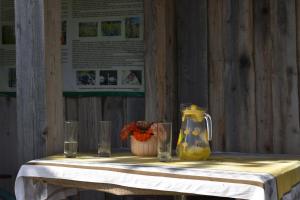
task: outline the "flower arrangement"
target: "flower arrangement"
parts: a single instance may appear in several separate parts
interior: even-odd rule
[[[123,141],[129,138],[130,136],[131,144],[131,151],[134,155],[139,156],[156,156],[157,154],[157,139],[154,129],[155,131],[155,123],[152,123],[144,121],[139,121],[135,122],[132,122],[124,126],[124,127],[121,131],[121,132],[120,136]]]
[[[153,132],[152,125],[154,123],[151,123],[143,121],[138,121],[136,122],[132,122],[124,126],[121,132],[120,137],[121,135],[121,140],[125,140],[128,139],[129,136],[133,136],[137,141],[144,142],[148,140],[154,135],[154,130]]]

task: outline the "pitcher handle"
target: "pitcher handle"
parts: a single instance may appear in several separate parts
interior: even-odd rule
[[[208,140],[211,141],[212,139],[212,120],[210,115],[206,113],[205,112],[205,117],[207,125],[208,135]]]

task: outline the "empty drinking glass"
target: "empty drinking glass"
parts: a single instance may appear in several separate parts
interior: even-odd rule
[[[161,123],[156,123],[155,129],[156,129],[157,136],[158,140],[158,157],[159,161],[161,161],[166,162],[171,160],[172,144],[172,123],[170,122],[165,122]]]
[[[64,124],[64,153],[65,157],[69,158],[73,158],[76,157],[77,153],[78,143],[77,137],[78,135],[78,122],[76,121],[65,121]]]
[[[99,121],[97,122],[98,140],[98,156],[105,157],[110,157],[111,155],[111,135],[112,125],[111,121]]]

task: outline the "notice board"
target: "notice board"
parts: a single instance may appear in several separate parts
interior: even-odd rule
[[[86,95],[90,96],[107,95],[143,96],[145,86],[144,75],[144,4],[142,0],[61,0],[61,14],[62,18],[61,31],[61,58],[63,74],[63,90],[65,95],[79,96]],[[0,60],[0,92],[11,92],[15,91],[16,84],[15,67],[15,48],[14,9],[13,0],[0,0],[0,8],[1,14],[0,23],[1,27]]]

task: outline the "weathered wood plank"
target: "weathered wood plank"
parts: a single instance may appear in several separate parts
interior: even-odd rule
[[[124,105],[124,98],[122,97],[104,97],[102,101],[103,119],[103,120],[107,120],[112,121],[112,148],[118,149],[117,148],[122,148],[122,144],[120,138],[120,131],[122,128],[124,124],[125,112],[123,105]]]
[[[262,0],[260,1],[255,1],[254,16],[255,16],[254,20],[255,28],[254,26],[255,39],[254,43],[255,49],[255,60],[256,92],[256,121],[257,131],[256,135],[257,139],[256,144],[257,148],[257,152],[264,153],[273,153],[273,121],[272,98],[272,43],[271,20],[271,11],[270,2],[273,0]]]
[[[177,99],[176,90],[177,85],[176,76],[175,47],[175,26],[174,17],[175,13],[174,2],[173,0],[154,0],[152,1],[144,0],[145,14],[145,75],[146,86],[145,99],[145,118],[149,121],[173,121],[175,126],[177,120],[176,116],[177,114],[176,103]]]
[[[78,106],[79,108],[78,102],[78,98],[67,97],[63,98],[65,99],[64,110],[65,115],[63,116],[65,116],[65,120],[71,120],[78,121]]]
[[[144,120],[145,118],[145,99],[142,97],[127,97],[125,103],[126,101],[125,109],[126,107],[126,113],[125,120],[123,120],[127,123],[133,121]]]
[[[200,0],[187,0],[189,1],[176,0],[177,37],[178,43],[177,42],[178,52],[178,83],[179,103],[194,103],[204,108],[208,109],[208,63],[207,58],[208,48],[207,40],[208,42],[207,31],[207,1]]]
[[[44,81],[45,79],[44,47],[42,47],[43,33],[41,30],[43,26],[43,18],[42,14],[43,6],[42,1],[38,1],[31,3],[28,1],[22,1],[16,1],[16,52],[17,56],[16,65],[17,65],[16,74],[18,80],[17,87],[17,92],[18,96],[17,101],[17,106],[18,118],[17,122],[18,130],[18,156],[20,160],[20,164],[34,158],[41,157],[46,155],[46,138],[41,133],[46,132],[46,126],[45,122],[46,116],[45,109],[46,105],[44,92],[46,87]],[[41,64],[38,69],[34,68],[37,64]],[[31,20],[31,15],[37,15],[32,18]],[[27,84],[25,85],[21,85],[22,82]],[[42,79],[42,84],[41,81],[38,77]],[[35,30],[37,34],[33,33]]]
[[[256,120],[255,97],[255,78],[254,57],[253,59],[254,49],[253,45],[254,41],[254,37],[253,12],[253,0],[245,0],[239,2],[239,16],[238,31],[239,41],[237,63],[238,61],[238,66],[239,92],[238,96],[240,105],[239,110],[239,132],[235,134],[240,135],[239,141],[240,145],[240,152],[256,152]]]
[[[223,1],[215,0],[209,0],[208,3],[208,38],[209,66],[209,111],[211,114],[213,121],[213,133],[212,146],[213,150],[222,151],[225,147],[225,123],[224,92],[224,57],[223,53],[224,45],[223,39],[222,28],[223,12],[222,11]]]
[[[271,2],[272,25],[271,29],[273,36],[273,66],[272,70],[273,74],[272,79],[273,114],[273,122],[274,128],[273,132],[274,150],[275,153],[299,153],[300,140],[299,119],[299,110],[298,81],[296,46],[296,19],[295,0],[275,0]]]
[[[298,77],[298,86],[297,84],[298,90],[298,101],[300,101],[300,1],[298,0],[296,0],[296,28],[297,26],[296,32],[297,42],[296,40],[297,50],[296,48],[297,54],[297,61]],[[298,154],[300,154],[300,148],[297,153]],[[298,108],[300,109],[300,107]],[[300,114],[300,110],[299,111]]]
[[[224,52],[225,58],[225,81],[224,85],[225,89],[225,121],[226,143],[226,150],[231,151],[254,152],[256,147],[255,143],[256,141],[255,94],[255,80],[253,58],[253,42],[252,1],[239,1],[229,0],[227,1],[223,1],[223,24],[225,48]]]
[[[176,51],[175,50],[176,41],[175,32],[175,0],[154,0],[152,1],[144,0],[145,20],[145,80],[146,84],[145,97],[145,119],[149,121],[169,121],[173,122],[173,130],[176,130],[177,120],[177,68],[175,58]],[[155,199],[159,199],[159,197],[155,197]]]
[[[234,61],[238,56],[238,3],[230,0],[225,0],[227,1],[223,1],[223,31],[222,31],[224,43],[224,56],[225,60],[224,81],[224,92],[225,96],[224,100],[225,108],[225,122],[226,144],[225,151],[239,151],[239,132],[238,128],[239,124],[238,120],[239,118],[238,113],[238,105],[239,101],[237,95],[238,97],[238,84],[237,80],[238,76],[238,63]]]
[[[101,98],[95,97],[81,97],[78,101],[78,111],[79,131],[78,140],[79,142],[78,147],[79,151],[84,152],[92,152],[96,153],[97,151],[98,141],[98,137],[99,133],[97,129],[97,122],[101,120],[102,120],[102,111]]]
[[[60,7],[59,0],[32,1],[28,0],[15,0],[16,22],[16,53],[17,95],[17,107],[18,149],[19,165],[34,158],[44,157],[47,154],[62,152],[63,147],[62,138],[62,125],[63,119],[62,92],[61,88],[62,84],[61,78],[60,57]]]
[[[61,56],[61,0],[44,0],[44,33],[45,56],[46,74],[46,105],[47,113],[46,117],[47,123],[47,140],[46,145],[48,155],[52,154],[59,153],[63,150],[63,112],[62,79]]]

